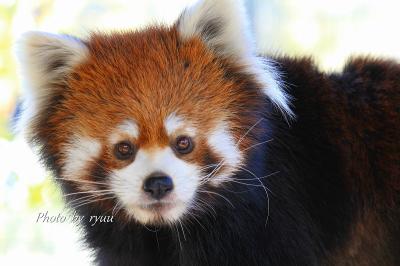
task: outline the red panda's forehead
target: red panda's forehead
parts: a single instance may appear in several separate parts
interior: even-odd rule
[[[70,79],[69,85],[72,92],[66,103],[69,110],[76,110],[75,115],[82,115],[80,121],[101,121],[102,125],[89,125],[90,128],[103,131],[105,126],[115,126],[126,118],[133,118],[151,136],[162,136],[164,119],[170,114],[176,113],[206,128],[230,112],[227,108],[230,100],[239,96],[231,94],[233,82],[224,79],[221,64],[199,39],[194,39],[183,42],[174,29],[153,28],[140,32],[134,32],[109,35],[93,35],[87,44],[90,51],[90,56],[88,60],[76,68]]]

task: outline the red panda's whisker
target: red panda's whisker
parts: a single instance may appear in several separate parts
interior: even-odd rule
[[[253,189],[251,188],[246,188],[246,190],[236,191],[228,189],[226,186],[223,186],[222,188],[227,191],[234,194],[238,194],[247,193]]]
[[[216,220],[216,219],[215,215],[211,212],[207,210],[206,206],[203,206],[199,204],[196,204],[192,206],[191,210],[195,211],[193,212],[187,212],[187,215],[190,217],[186,220],[189,221],[194,220],[194,222],[198,223],[206,232],[207,230],[207,228],[201,223],[196,214],[201,214],[204,219],[205,214],[213,219]]]
[[[260,118],[257,122],[246,131],[242,137],[240,137],[240,138],[236,144],[236,147],[239,146],[239,145],[248,134],[265,118]]]
[[[263,187],[262,185],[256,184],[252,184],[243,182],[237,181],[233,179],[232,178],[229,182],[237,183],[238,184],[242,184],[248,186],[259,187]]]
[[[196,221],[200,226],[201,227],[206,231],[207,231],[206,227],[202,224],[201,223],[194,214],[193,214],[189,212],[187,214],[189,217],[194,219],[194,221]]]
[[[100,167],[102,171],[103,169],[104,171],[104,172],[108,174],[109,172],[110,174],[110,170],[108,169],[104,166],[100,164],[95,160],[91,159],[93,160],[89,161]]]
[[[78,204],[88,200],[90,200],[97,197],[103,196],[112,195],[112,193],[102,193],[104,194],[97,195],[93,195],[93,194],[80,197],[70,201],[67,201],[67,204],[73,205],[74,204]]]
[[[67,201],[66,203],[71,205],[72,204],[75,202],[83,202],[85,200],[91,199],[97,197],[97,195],[90,194],[92,195],[88,195],[80,197],[70,201]]]
[[[200,184],[203,184],[207,182],[214,177],[219,170],[224,166],[225,159],[222,159],[214,170],[207,176],[203,180]],[[264,118],[261,118],[253,125],[240,137],[235,146],[238,147],[245,137],[261,122]]]
[[[246,168],[239,166],[237,166],[241,169],[249,173],[255,177],[258,180],[260,184],[263,188],[265,192],[267,199],[267,216],[265,225],[267,225],[269,219],[270,211],[270,200],[268,192],[269,190],[272,193],[262,182],[257,175],[256,175],[251,171]]]
[[[91,198],[99,197],[103,196],[112,195],[114,194],[110,192],[103,192],[105,193],[93,194],[82,196],[78,198],[68,201],[66,202],[69,204],[80,201],[87,200]]]
[[[144,224],[143,225],[146,229],[147,230],[150,232],[155,233],[156,233],[160,230],[158,228],[152,229],[148,227]]]
[[[98,199],[98,197],[96,197],[92,196],[92,197],[85,199],[77,201],[76,202],[72,204],[68,203],[69,205],[70,206],[74,208],[80,206],[85,203],[91,202]]]
[[[64,196],[70,196],[78,194],[86,194],[91,193],[106,192],[113,192],[113,190],[109,189],[106,189],[102,190],[96,190],[82,191],[70,193],[64,194]]]
[[[224,161],[222,160],[221,162],[217,164],[213,164],[212,166],[206,168],[216,167],[211,171],[212,172],[202,176],[199,176],[201,177],[199,178],[203,180],[198,184],[202,185],[208,182],[219,169],[219,168],[223,166],[219,165]]]
[[[215,221],[217,218],[216,210],[213,208],[211,204],[208,204],[203,202],[203,204],[198,204],[198,210],[202,212],[203,213],[205,213],[212,217]]]
[[[212,171],[212,172],[202,176],[200,176],[200,179],[204,179],[200,182],[200,185],[202,185],[208,182],[215,171],[216,172],[218,170],[219,164],[214,164],[210,165],[208,167],[204,167],[200,169],[200,171],[210,168],[215,167]]]
[[[251,146],[244,149],[243,151],[246,151],[260,145],[271,142],[272,141],[274,140],[272,139],[269,140],[257,143]]]
[[[214,177],[219,170],[223,167],[225,160],[226,159],[222,159],[218,164],[216,168],[207,176],[203,180],[200,184],[203,184],[207,182]],[[261,118],[244,133],[239,139],[235,146],[237,147],[243,140],[256,126],[258,124],[264,119],[262,118]]]
[[[199,178],[205,179],[206,178],[211,177],[209,176],[213,173],[211,172],[212,173],[208,173],[204,175],[199,176]],[[205,180],[202,181],[208,181],[209,179]],[[214,169],[213,170],[214,172]]]
[[[81,191],[84,193],[77,193],[73,194],[71,193],[67,195],[62,195],[65,197],[69,196],[71,197],[76,195],[80,195],[85,196],[87,194],[98,196],[100,196],[104,194],[110,194],[114,192],[110,190],[106,190],[108,191]]]
[[[201,171],[212,167],[219,165],[217,164],[210,164],[208,165],[207,165],[203,167],[202,166],[199,170]]]
[[[198,192],[203,193],[215,195],[219,196],[225,200],[234,208],[235,208],[235,207],[229,199],[222,195],[216,192],[205,190],[198,190]]]
[[[209,181],[215,176],[222,166],[218,168],[217,168],[211,173],[207,175],[202,177],[203,179],[199,184],[199,185],[203,185],[207,183]]]
[[[186,237],[185,233],[184,228],[181,221],[179,219],[178,222],[179,223],[182,230],[183,236],[185,241],[186,241]]]
[[[121,210],[123,206],[122,207],[120,200],[119,202],[118,198],[116,198],[116,204],[105,212],[105,213],[109,213],[111,210],[111,216],[113,216],[117,215],[117,213]],[[114,213],[115,211],[115,215]]]
[[[216,218],[217,213],[213,206],[205,201],[199,198],[197,198],[197,201],[204,204],[204,206],[209,208],[211,209],[213,213],[213,217]]]
[[[104,198],[96,199],[89,201],[83,203],[78,205],[72,206],[74,208],[79,208],[86,205],[94,203],[99,203],[97,202],[106,200],[113,199],[116,197],[110,197],[108,198]]]
[[[220,169],[224,166],[225,160],[223,159],[216,168],[213,174],[212,172],[209,178],[210,178],[210,179],[215,176]]]
[[[201,185],[209,181],[210,179],[211,181],[211,178],[215,176],[217,172],[221,169],[224,164],[225,159],[222,159],[218,164],[214,170],[207,176],[206,176],[202,182],[200,182]]]
[[[198,184],[202,185],[206,183],[210,180],[212,179],[212,178],[218,171],[221,167],[223,165],[219,166],[218,166],[214,169],[213,170],[211,173],[201,177],[202,178],[204,179]]]
[[[107,183],[103,182],[99,182],[87,180],[83,180],[81,179],[75,180],[64,178],[56,178],[56,180],[60,180],[72,182],[77,183],[90,184],[107,185]]]
[[[268,175],[256,178],[231,178],[232,180],[241,181],[253,180],[260,179],[264,179],[277,174],[281,172],[279,171],[275,171],[277,172],[274,172]]]
[[[179,232],[177,228],[176,224],[173,224],[174,227],[177,234],[178,240],[180,247],[181,251],[182,249],[182,245]]]
[[[102,201],[116,198],[116,196],[112,196],[112,197],[101,198],[89,201],[78,205],[74,205],[73,207],[76,208],[81,207],[88,204],[93,203],[100,201]]]
[[[117,215],[119,211],[123,209],[123,206],[119,200],[117,200],[117,202],[114,207],[111,214],[112,216],[116,216]],[[115,213],[114,215],[114,211],[116,211]]]
[[[261,182],[260,178],[254,173],[246,168],[241,166],[237,166],[238,168],[243,170],[247,172],[253,176],[255,181],[256,180],[257,180]],[[272,193],[272,191],[270,189],[266,188],[264,184],[262,182],[262,184],[265,188],[267,190]]]

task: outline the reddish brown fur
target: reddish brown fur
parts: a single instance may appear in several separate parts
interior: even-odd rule
[[[164,130],[164,120],[170,114],[175,112],[194,124],[198,131],[194,140],[197,149],[192,153],[184,156],[185,160],[202,164],[206,152],[210,152],[206,140],[207,135],[220,121],[225,119],[237,141],[256,121],[257,116],[246,118],[245,114],[264,104],[261,92],[250,76],[242,75],[238,78],[233,76],[227,77],[226,70],[229,66],[231,76],[240,72],[240,66],[236,66],[228,61],[215,56],[200,39],[196,38],[183,42],[175,28],[151,27],[144,31],[107,34],[94,33],[86,43],[90,51],[90,57],[74,69],[68,80],[68,88],[63,95],[62,105],[57,107],[54,114],[39,128],[40,134],[50,141],[48,143],[55,155],[64,149],[59,145],[66,142],[75,134],[89,137],[102,141],[102,160],[109,170],[126,166],[130,161],[118,161],[112,153],[113,149],[107,139],[115,128],[126,119],[134,119],[139,126],[140,135],[138,139],[130,139],[138,149],[149,149],[170,145],[172,141]],[[240,142],[242,147],[249,147],[252,143],[249,137]],[[243,116],[231,115],[233,111],[243,110]],[[254,88],[243,90],[245,84],[252,84]],[[62,165],[64,158],[58,158],[58,165]],[[203,112],[206,105],[208,112]]]

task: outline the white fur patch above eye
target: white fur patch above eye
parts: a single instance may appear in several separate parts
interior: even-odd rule
[[[221,123],[209,134],[208,142],[211,148],[219,155],[223,158],[224,164],[232,167],[239,166],[242,161],[242,155],[233,137],[228,129],[228,125],[224,124],[225,123]]]
[[[182,117],[178,116],[174,113],[172,113],[165,119],[164,124],[166,130],[168,135],[170,135],[174,133],[175,131],[184,126],[184,121]]]
[[[87,137],[78,136],[74,136],[68,144],[64,145],[63,149],[63,153],[65,157],[64,161],[64,165],[62,168],[62,177],[71,180],[78,180],[84,175],[87,168],[88,164],[97,158],[100,154],[101,150],[101,146],[100,142],[94,139]]]
[[[166,129],[168,135],[172,135],[179,130],[182,130],[182,132],[188,134],[192,136],[195,134],[195,128],[188,123],[184,118],[185,117],[180,116],[175,113],[171,113],[165,120],[164,123],[165,131]]]
[[[139,128],[136,122],[130,119],[126,120],[121,124],[117,126],[117,127],[110,136],[108,141],[112,144],[114,144],[121,140],[121,136],[128,136],[137,139],[139,136]]]
[[[210,49],[220,56],[232,59],[242,66],[244,72],[254,75],[256,79],[262,86],[262,90],[265,95],[270,98],[273,103],[286,114],[293,116],[292,112],[289,105],[289,98],[285,92],[280,78],[280,74],[274,66],[272,59],[262,58],[258,57],[256,51],[253,38],[249,28],[248,21],[242,0],[200,0],[194,5],[183,12],[178,21],[177,26],[181,37],[185,40],[196,36],[201,38]]]

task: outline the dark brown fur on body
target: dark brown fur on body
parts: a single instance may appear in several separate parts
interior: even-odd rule
[[[328,261],[333,265],[399,265],[400,243],[400,153],[400,66],[396,61],[367,58],[354,58],[347,63],[342,73],[325,74],[320,72],[310,59],[298,59],[282,58],[277,61],[281,64],[294,99],[293,103],[297,117],[291,129],[302,138],[305,145],[312,149],[315,140],[324,139],[324,143],[336,156],[340,170],[338,178],[342,178],[349,196],[352,215],[348,233],[342,245],[329,252]]]

